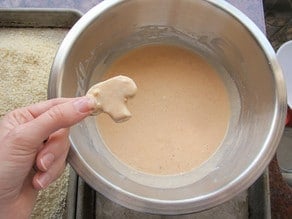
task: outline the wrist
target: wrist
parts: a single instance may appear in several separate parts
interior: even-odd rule
[[[0,218],[8,218],[23,219],[30,218],[31,212],[33,212],[29,209],[26,209],[22,207],[14,207],[14,205],[9,205],[11,206],[5,205],[0,207]]]
[[[4,204],[0,204],[0,218],[8,218],[23,219],[30,218],[30,216],[32,212],[34,205],[34,201],[33,203],[25,200],[20,197],[14,201],[10,202],[11,203],[7,202]]]
[[[18,208],[17,208],[10,206],[1,206],[0,211],[0,218],[4,218],[23,219],[30,218],[31,212],[32,214],[32,209]]]

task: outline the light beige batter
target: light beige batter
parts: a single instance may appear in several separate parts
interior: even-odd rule
[[[96,110],[91,114],[97,115],[103,112],[107,113],[116,122],[122,122],[128,120],[131,116],[130,112],[126,106],[127,99],[134,96],[137,90],[137,86],[133,80],[125,76],[120,75],[109,79],[105,81],[98,83],[90,88],[86,95],[94,99],[96,104]]]
[[[230,114],[228,94],[223,82],[215,69],[200,56],[187,49],[169,45],[151,45],[138,48],[129,52],[114,62],[105,75],[104,79],[112,77],[119,73],[123,73],[135,81],[139,90],[134,99],[128,102],[128,106],[133,115],[131,119],[124,123],[114,123],[105,113],[97,117],[97,126],[105,142],[110,150],[119,160],[136,169],[145,173],[166,175],[171,174],[177,174],[189,171],[206,161],[218,148],[225,135],[228,125]]]

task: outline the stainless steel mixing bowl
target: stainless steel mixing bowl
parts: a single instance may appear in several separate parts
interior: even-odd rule
[[[164,176],[154,176],[141,173],[123,164],[112,155],[104,144],[95,126],[94,118],[88,118],[71,128],[70,137],[72,146],[68,158],[70,163],[81,177],[95,189],[110,199],[124,206],[138,211],[161,214],[180,214],[203,210],[225,202],[249,187],[263,172],[274,154],[283,131],[286,112],[286,93],[283,78],[273,50],[263,33],[243,13],[224,1],[216,0],[107,0],[98,5],[84,15],[70,31],[59,48],[52,67],[48,91],[49,97],[71,97],[84,95],[89,87],[98,81],[112,61],[121,54],[138,46],[153,43],[169,43],[185,46],[205,56],[218,71],[224,81],[229,93],[232,114],[227,133],[218,151],[202,165],[190,172],[178,175]]]

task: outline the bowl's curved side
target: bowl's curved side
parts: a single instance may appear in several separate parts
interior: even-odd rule
[[[245,30],[245,34],[249,34],[265,58],[265,62],[268,63],[265,69],[271,73],[272,93],[273,91],[272,103],[267,113],[270,117],[267,123],[270,127],[262,127],[262,129],[267,129],[264,136],[265,140],[261,145],[254,145],[260,148],[252,154],[252,150],[250,149],[250,156],[252,160],[237,177],[221,186],[215,185],[217,189],[207,194],[196,192],[203,195],[190,197],[192,193],[196,190],[195,186],[183,188],[176,190],[169,190],[168,194],[183,192],[187,194],[186,198],[174,199],[172,197],[168,198],[167,191],[157,190],[152,191],[156,195],[142,196],[138,188],[142,188],[150,192],[151,188],[138,187],[130,191],[126,189],[130,187],[123,184],[132,185],[133,181],[124,179],[118,184],[111,181],[112,175],[109,174],[115,174],[114,170],[110,173],[101,174],[96,172],[89,162],[84,159],[84,155],[81,152],[74,133],[78,133],[77,128],[85,127],[83,123],[76,126],[76,131],[72,130],[70,138],[72,145],[68,158],[69,162],[79,175],[90,185],[95,189],[110,199],[126,207],[139,211],[158,214],[184,214],[204,210],[225,202],[249,187],[263,172],[274,155],[284,129],[287,105],[286,100],[286,93],[284,80],[278,63],[274,51],[265,36],[250,19],[237,9],[228,3],[222,0],[202,0],[200,1],[180,1],[190,4],[195,3],[204,7],[211,11],[216,10],[218,14],[226,19],[232,19],[232,22],[241,26],[241,30]],[[118,0],[112,1],[104,1],[92,9],[82,17],[70,31],[59,48],[52,67],[49,83],[48,92],[49,98],[76,95],[77,85],[77,76],[73,74],[75,68],[80,68],[82,77],[91,77],[91,73],[84,70],[84,65],[73,66],[76,61],[86,58],[81,51],[82,49],[87,50],[90,45],[83,46],[79,41],[81,37],[85,38],[85,32],[94,25],[94,22],[106,14],[111,20],[118,16],[118,8],[126,8],[127,3],[132,1]],[[168,0],[160,4],[162,9],[157,11],[162,15],[169,16],[166,12],[162,13],[163,9],[172,11],[179,10],[179,7],[173,8],[177,4],[172,4],[173,1]],[[136,17],[138,23],[144,17],[142,7],[137,9]],[[213,29],[214,33],[228,27],[214,25]],[[71,56],[71,51],[79,51],[77,58]],[[93,149],[92,142],[89,142],[89,149]],[[142,4],[143,0],[140,0],[135,2]],[[84,81],[82,89],[85,85],[89,81]],[[94,41],[94,40],[88,37],[87,41]],[[177,23],[182,22],[178,17]],[[266,114],[262,110],[261,113]],[[211,182],[212,177],[209,177]]]

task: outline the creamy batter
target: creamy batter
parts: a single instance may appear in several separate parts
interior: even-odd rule
[[[135,169],[144,173],[166,175],[184,173],[197,167],[208,159],[217,150],[225,135],[228,125],[230,114],[230,109],[227,91],[221,78],[214,68],[201,56],[189,50],[171,45],[148,45],[133,50],[123,55],[112,64],[104,76],[105,80],[121,73],[133,79],[137,85],[138,91],[134,99],[128,102],[128,107],[133,115],[131,119],[124,123],[115,123],[105,114],[99,115],[96,120],[98,128],[108,148],[119,160]]]
[[[133,97],[137,90],[137,86],[133,80],[125,76],[120,75],[109,79],[105,81],[96,84],[89,89],[86,95],[94,99],[96,107],[92,114],[93,115],[97,115],[103,112],[108,114],[116,122],[123,122],[127,120],[131,117],[131,113],[127,108],[126,103],[129,97]]]

